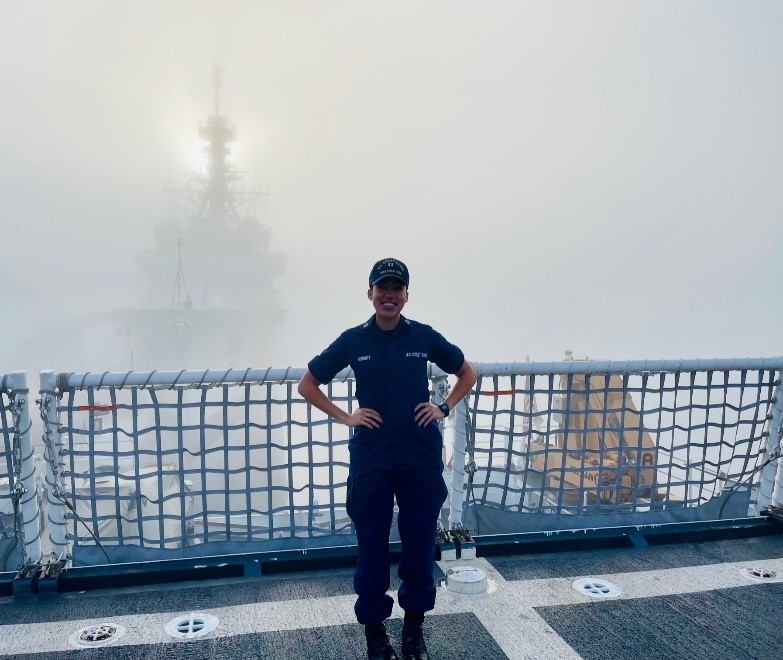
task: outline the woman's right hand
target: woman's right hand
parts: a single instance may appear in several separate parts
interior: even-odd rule
[[[373,429],[378,429],[382,425],[383,421],[379,413],[373,409],[367,408],[358,408],[350,415],[347,418],[344,422],[348,427],[364,426]]]

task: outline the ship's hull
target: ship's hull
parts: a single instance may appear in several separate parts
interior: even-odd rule
[[[120,369],[159,370],[260,366],[266,363],[271,344],[287,313],[282,309],[168,309],[142,308],[116,310],[93,316],[84,324],[84,362],[89,370],[92,363],[104,365],[107,357],[122,363],[111,367]],[[110,346],[110,356],[99,354],[104,346]]]

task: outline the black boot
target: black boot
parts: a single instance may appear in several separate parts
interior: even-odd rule
[[[424,617],[423,613],[412,612],[406,611],[403,625],[402,636],[402,650],[404,660],[429,660],[430,656],[426,648],[423,635],[422,626]]]
[[[384,624],[382,623],[365,625],[365,634],[367,645],[367,654],[369,660],[399,660],[398,656],[389,641]]]

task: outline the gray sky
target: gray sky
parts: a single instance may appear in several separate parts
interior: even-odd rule
[[[394,255],[408,263],[412,278],[407,316],[432,324],[478,361],[559,360],[567,348],[581,357],[622,359],[780,355],[783,347],[783,2],[449,2],[144,2],[54,2],[4,3],[0,25],[0,120],[0,240],[2,256],[0,371],[42,368],[70,370],[64,337],[62,363],[42,366],[23,339],[65,314],[133,305],[140,294],[135,252],[153,246],[152,229],[168,214],[169,143],[174,183],[181,183],[197,165],[196,126],[212,111],[211,71],[219,66],[224,76],[221,109],[238,128],[234,164],[252,173],[256,153],[259,184],[271,191],[264,212],[274,251],[285,252],[289,266],[277,283],[289,318],[273,350],[272,366],[301,366],[343,329],[367,319],[373,311],[365,296],[368,269],[376,259]]]

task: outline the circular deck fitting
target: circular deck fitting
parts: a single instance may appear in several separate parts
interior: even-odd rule
[[[447,577],[446,584],[447,588],[455,592],[463,594],[479,594],[488,592],[488,582],[486,573],[482,570],[478,568],[470,566],[458,566],[447,569]]]
[[[777,581],[781,581],[776,570],[755,567],[745,567],[739,572],[746,577],[755,581],[762,581],[766,582]]]
[[[593,598],[614,598],[619,596],[622,592],[618,586],[600,578],[588,577],[575,580],[572,584],[573,588],[583,594]]]
[[[69,642],[77,648],[96,648],[106,646],[114,643],[125,634],[125,628],[119,624],[105,622],[107,623],[94,624],[80,629],[70,635]]]
[[[219,621],[216,617],[202,613],[192,612],[187,615],[178,617],[168,622],[165,627],[166,632],[172,637],[179,639],[191,639],[206,635],[212,632],[218,627]]]

